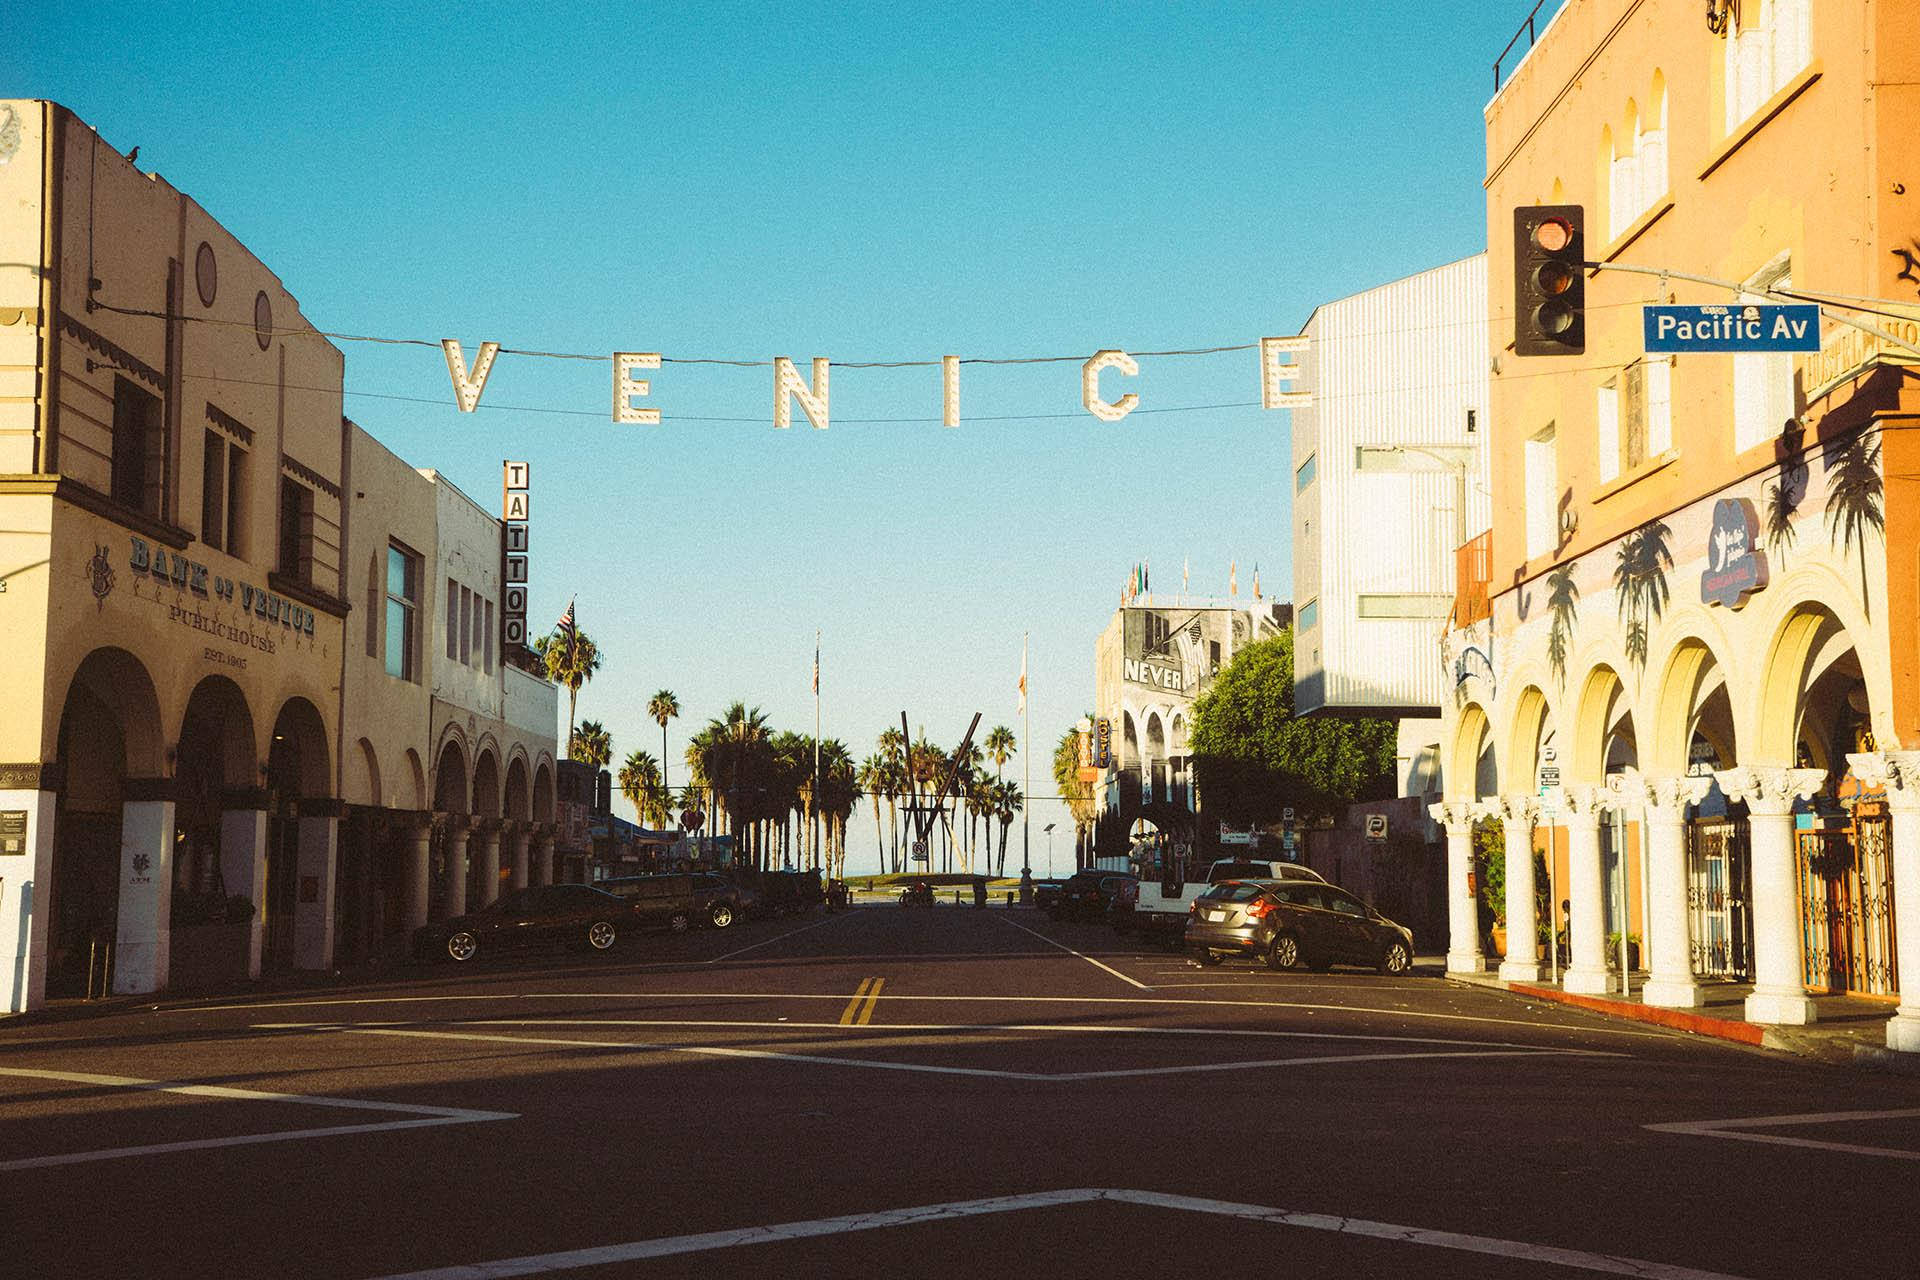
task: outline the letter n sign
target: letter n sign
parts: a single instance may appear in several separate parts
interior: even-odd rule
[[[530,464],[523,461],[503,461],[503,582],[502,635],[503,651],[526,645],[528,557],[528,523],[530,504]]]

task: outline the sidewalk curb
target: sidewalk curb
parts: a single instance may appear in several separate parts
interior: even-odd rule
[[[1627,1020],[1638,1021],[1752,1046],[1786,1050],[1788,1044],[1770,1038],[1767,1029],[1756,1024],[1707,1016],[1683,1009],[1664,1008],[1571,993],[1555,988],[1519,983],[1503,984],[1508,991],[1532,998],[1555,1002]]]

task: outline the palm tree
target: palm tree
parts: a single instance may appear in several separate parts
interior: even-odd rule
[[[1079,734],[1076,728],[1068,727],[1056,746],[1053,756],[1053,775],[1059,794],[1066,803],[1076,829],[1076,866],[1082,858],[1081,843],[1092,827],[1094,812],[1091,786],[1079,779]]]
[[[649,701],[646,708],[647,714],[660,725],[662,734],[661,772],[660,787],[664,797],[666,789],[665,762],[668,758],[667,737],[667,721],[680,715],[680,707],[674,692],[661,688]]]
[[[1579,588],[1574,579],[1573,567],[1570,563],[1557,569],[1547,578],[1549,593],[1547,604],[1551,620],[1548,648],[1549,663],[1561,685],[1565,683],[1565,666],[1570,644],[1576,627]]]
[[[1836,454],[1830,455],[1827,469],[1829,489],[1825,510],[1829,525],[1829,537],[1841,537],[1844,551],[1852,549],[1857,540],[1860,564],[1863,609],[1869,621],[1871,616],[1868,594],[1867,535],[1870,530],[1884,536],[1883,481],[1880,472],[1881,450],[1878,437],[1870,441],[1863,430]]]
[[[985,756],[994,763],[997,778],[1017,747],[1017,741],[1013,731],[1004,726],[997,726],[988,733],[984,741]]]
[[[571,759],[599,768],[606,766],[611,760],[612,746],[609,732],[596,721],[582,721],[572,737]]]
[[[590,680],[603,664],[597,646],[585,632],[577,628],[569,628],[541,638],[535,645],[535,651],[543,660],[549,680],[567,689],[569,696],[569,755],[571,759],[577,699],[581,687]]]
[[[616,777],[617,784],[622,795],[634,806],[638,820],[644,824],[658,818],[661,826],[667,825],[667,820],[662,818],[663,798],[659,785],[660,764],[646,751],[635,749],[628,754]]]
[[[856,784],[860,793],[865,796],[873,810],[876,832],[876,847],[884,858],[886,851],[886,843],[883,837],[880,819],[880,806],[882,794],[886,786],[885,766],[878,754],[870,754],[861,762],[856,775]]]
[[[994,814],[999,820],[1001,830],[998,874],[1004,877],[1008,834],[1012,821],[1025,806],[1025,796],[1017,783],[1003,780],[995,783],[993,790]]]

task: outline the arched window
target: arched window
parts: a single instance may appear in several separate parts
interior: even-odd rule
[[[1625,119],[1616,138],[1609,170],[1609,240],[1616,238],[1629,227],[1642,211],[1639,188],[1639,161],[1634,149],[1640,134],[1638,107],[1629,101]]]
[[[1635,151],[1639,161],[1638,187],[1641,198],[1637,218],[1665,196],[1669,188],[1667,145],[1667,89],[1663,73],[1656,70],[1646,111],[1640,120],[1641,131],[1636,140]]]
[[[1726,128],[1730,135],[1809,64],[1812,57],[1812,0],[1737,0],[1725,42]]]

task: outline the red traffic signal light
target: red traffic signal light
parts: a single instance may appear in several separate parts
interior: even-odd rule
[[[1584,304],[1584,208],[1580,205],[1518,207],[1515,211],[1514,307],[1516,355],[1583,354],[1585,347]]]

